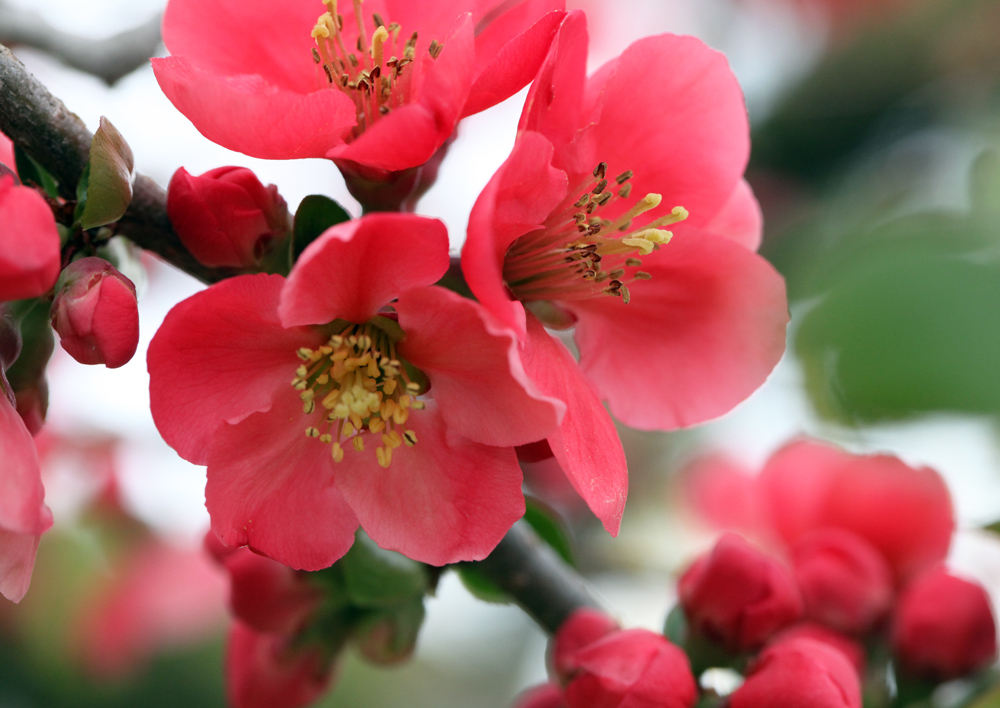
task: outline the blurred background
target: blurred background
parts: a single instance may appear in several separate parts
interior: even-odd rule
[[[660,628],[672,601],[672,582],[687,560],[711,543],[711,532],[692,512],[684,470],[703,455],[720,453],[752,471],[789,438],[807,433],[861,452],[884,451],[939,470],[951,487],[960,527],[950,562],[1000,595],[1000,543],[979,528],[1000,519],[1000,199],[1000,10],[994,0],[570,0],[588,12],[594,69],[642,35],[663,32],[693,34],[727,55],[744,88],[753,129],[753,152],[748,174],[766,216],[762,252],[787,279],[792,318],[787,355],[763,388],[725,418],[693,430],[656,435],[621,429],[630,465],[630,497],[619,539],[608,538],[546,464],[529,466],[525,475],[566,520],[577,565],[592,581],[609,609],[627,625]],[[21,605],[0,604],[0,708],[38,706],[221,706],[226,580],[199,552],[208,519],[203,504],[204,470],[182,461],[160,440],[149,414],[144,348],[169,308],[203,286],[150,258],[133,275],[140,289],[140,353],[121,370],[78,366],[58,348],[49,369],[49,424],[39,445],[55,528],[43,537],[31,589]],[[517,608],[475,600],[450,573],[427,603],[428,616],[413,660],[395,669],[373,668],[349,654],[325,706],[506,707],[519,690],[544,678],[544,635]],[[102,114],[111,120],[133,148],[137,169],[164,185],[180,165],[195,175],[220,165],[244,165],[278,187],[293,210],[304,195],[324,192],[359,214],[334,165],[322,160],[269,162],[232,153],[207,141],[162,96],[147,63],[112,84],[65,66],[45,52],[24,44],[13,47],[27,67],[94,130]],[[436,185],[420,203],[420,212],[446,221],[457,253],[470,207],[512,145],[523,94],[463,122]],[[96,40],[151,23],[164,6],[162,0],[0,1],[0,42],[24,12],[37,13],[31,24]]]

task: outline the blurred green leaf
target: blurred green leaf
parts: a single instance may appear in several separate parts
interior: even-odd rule
[[[14,146],[15,165],[19,178],[23,184],[32,182],[42,188],[50,197],[54,198],[58,197],[58,184],[54,177],[17,145]]]
[[[551,547],[569,564],[575,566],[569,535],[557,512],[550,507],[534,497],[526,496],[525,501],[526,509],[524,519],[545,543]]]
[[[132,199],[132,186],[135,179],[133,156],[131,149],[118,131],[103,115],[99,127],[92,140],[88,168],[84,173],[78,193],[84,195],[82,211],[78,217],[82,229],[91,229],[117,221],[125,212]]]
[[[380,607],[389,606],[416,596],[422,597],[428,588],[427,574],[423,565],[393,551],[381,549],[363,533],[359,532],[351,549],[339,562],[343,570],[347,591],[353,604],[362,607]]]
[[[464,586],[475,597],[485,602],[496,604],[510,604],[512,601],[510,597],[483,574],[478,569],[474,564],[464,563],[452,566],[457,573]]]
[[[669,612],[664,625],[664,635],[673,643],[682,647],[688,636],[688,623],[685,615],[679,603],[677,603]]]
[[[292,248],[292,262],[294,263],[305,249],[328,228],[351,219],[350,215],[339,203],[323,195],[309,195],[302,200],[297,210],[294,218]]]
[[[389,611],[372,612],[360,621],[354,631],[354,639],[359,652],[368,660],[378,664],[394,664],[409,658],[413,653],[425,615],[423,596],[412,598],[395,606]]]

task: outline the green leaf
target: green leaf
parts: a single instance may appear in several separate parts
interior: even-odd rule
[[[669,613],[664,624],[664,635],[675,645],[682,646],[687,639],[689,626],[683,610],[680,604],[676,604]]]
[[[999,520],[983,527],[983,529],[997,535],[1000,535],[1000,520]]]
[[[506,593],[480,572],[474,563],[462,563],[451,566],[457,573],[464,586],[476,598],[492,604],[511,604],[511,599]]]
[[[425,593],[428,587],[427,573],[423,565],[396,552],[381,549],[360,530],[350,551],[340,560],[348,593],[353,604],[362,607],[386,607]]]
[[[18,175],[23,184],[34,183],[43,189],[49,197],[56,198],[58,194],[58,184],[54,177],[17,145],[14,146],[15,165]]]
[[[337,224],[350,220],[350,215],[339,203],[323,195],[309,195],[302,200],[294,217],[292,248],[292,262],[294,263],[309,244],[317,238],[327,229]]]
[[[525,496],[526,509],[524,519],[545,543],[551,547],[569,564],[575,566],[569,535],[558,514],[552,508],[535,498]]]
[[[85,201],[79,220],[81,228],[89,229],[115,222],[124,214],[132,198],[132,187],[135,177],[132,151],[121,135],[106,118],[102,116],[99,127],[92,140],[88,168],[81,179],[82,189],[78,188],[78,194],[85,194]]]

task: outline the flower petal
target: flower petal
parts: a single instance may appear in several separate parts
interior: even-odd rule
[[[273,408],[265,413],[258,413],[235,425],[225,425],[217,430],[208,465],[206,505],[212,520],[212,528],[225,545],[246,546],[294,569],[315,571],[330,566],[347,552],[353,543],[358,521],[335,485],[330,446],[304,435],[308,420],[302,412],[301,402],[289,386],[288,396],[277,397]]]
[[[738,183],[729,199],[707,227],[709,231],[732,239],[755,252],[760,246],[763,228],[763,217],[760,206],[749,184],[743,178]]]
[[[699,423],[727,412],[761,385],[782,355],[788,314],[783,280],[763,258],[728,239],[689,230],[643,260],[643,269],[652,275],[651,280],[633,281],[630,304],[611,296],[565,303],[577,316],[576,338],[580,353],[580,367],[619,420],[639,429],[671,429]]]
[[[448,237],[444,224],[438,220],[408,214],[377,213],[331,227],[303,252],[292,271],[281,295],[280,316],[285,326],[328,323],[339,317],[358,324],[366,322],[384,306],[412,287],[428,285],[440,279],[449,268]]]
[[[498,446],[514,446],[542,439],[557,427],[566,406],[559,400],[543,395],[524,371],[518,352],[517,338],[510,330],[500,328],[478,303],[439,287],[427,287],[412,290],[402,295],[396,305],[400,324],[407,335],[397,348],[403,357],[426,374],[431,382],[431,394],[439,405],[442,416],[452,430],[479,443]]]
[[[325,156],[330,149],[342,142],[356,122],[354,103],[341,92],[322,88],[309,93],[301,93],[271,82],[257,74],[224,75],[203,69],[185,57],[173,56],[152,61],[154,73],[163,92],[179,111],[185,115],[206,138],[225,147],[254,157],[266,159],[292,159]]]
[[[569,351],[558,341],[547,333],[534,316],[528,318],[528,327],[523,356],[525,368],[543,391],[566,402],[567,410],[559,428],[548,436],[548,443],[556,459],[574,488],[611,535],[617,535],[626,500],[628,481],[625,455],[614,424],[590,385],[582,376]]]
[[[275,391],[292,388],[290,383],[300,362],[296,355],[298,347],[319,345],[324,338],[319,333],[303,328],[284,329],[278,320],[278,297],[285,279],[274,275],[254,275],[227,279],[181,302],[171,310],[150,344],[147,361],[150,377],[151,410],[160,434],[182,457],[197,464],[206,464],[216,430],[223,422],[236,423],[252,413],[269,409]]]
[[[448,431],[431,401],[427,408],[411,415],[405,426],[417,433],[417,445],[395,449],[389,468],[383,469],[375,461],[374,450],[355,453],[351,449],[335,469],[337,485],[359,518],[363,528],[380,547],[398,551],[415,560],[435,565],[483,558],[491,552],[506,532],[524,513],[520,470],[513,449],[483,446]]]
[[[471,212],[467,238],[462,251],[462,268],[470,289],[487,310],[503,324],[523,335],[525,328],[524,310],[520,304],[512,300],[504,283],[502,273],[504,255],[515,239],[540,227],[548,215],[565,198],[568,185],[566,175],[550,166],[554,150],[543,135],[532,132],[522,132],[518,137],[511,154],[491,179],[477,200]]]
[[[34,565],[41,534],[23,534],[0,529],[0,593],[9,600],[16,603],[22,599],[28,590]]]
[[[0,529],[19,534],[39,534],[51,526],[51,515],[44,503],[44,491],[36,449],[32,437],[21,418],[7,397],[0,389],[0,457],[3,461],[0,467]]]
[[[0,302],[37,297],[44,294],[54,286],[61,268],[60,255],[60,239],[52,212],[41,195],[32,188],[15,185],[13,176],[0,174]]]

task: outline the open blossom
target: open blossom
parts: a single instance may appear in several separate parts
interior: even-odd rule
[[[558,424],[563,405],[538,393],[523,374],[513,334],[495,326],[481,306],[433,284],[449,268],[447,233],[440,221],[399,214],[376,214],[327,229],[300,257],[289,277],[257,275],[227,279],[177,305],[168,316],[149,349],[152,413],[161,434],[185,459],[208,466],[206,502],[214,531],[227,546],[248,546],[291,567],[313,571],[330,565],[351,547],[359,523],[377,544],[423,562],[439,564],[485,557],[524,510],[520,472],[512,446],[543,436]]]
[[[527,98],[513,152],[490,181],[473,208],[461,260],[471,291],[498,319],[521,335],[526,369],[544,391],[567,401],[569,410],[560,429],[547,439],[555,456],[579,492],[612,533],[617,530],[626,490],[625,460],[601,399],[622,422],[641,429],[668,429],[694,424],[725,413],[762,383],[783,352],[787,308],[782,278],[753,250],[760,236],[757,204],[742,177],[749,151],[748,122],[741,92],[723,57],[692,38],[664,35],[640,40],[588,79],[585,75],[587,40],[582,13],[568,14]],[[574,327],[580,364],[544,329]]]
[[[354,0],[289,0],[170,0],[164,16],[163,37],[172,56],[153,60],[154,74],[167,97],[209,140],[252,156],[273,159],[323,157],[376,170],[397,171],[422,165],[446,142],[461,117],[484,109],[515,93],[531,79],[562,16],[563,0],[526,0],[516,3],[475,0]]]

